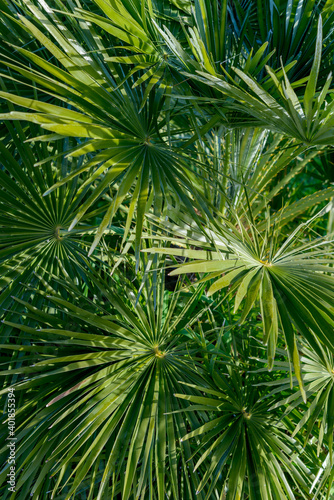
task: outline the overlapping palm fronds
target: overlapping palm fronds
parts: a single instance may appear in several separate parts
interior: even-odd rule
[[[2,115],[2,119],[27,120],[38,124],[43,128],[53,133],[45,139],[51,139],[56,135],[79,138],[81,143],[66,154],[74,158],[89,153],[95,153],[93,158],[45,191],[45,195],[84,172],[89,172],[85,187],[98,180],[99,184],[81,206],[69,228],[74,228],[94,202],[112,185],[117,183],[117,193],[105,214],[90,251],[91,254],[129,191],[133,191],[125,233],[126,238],[135,208],[137,229],[136,248],[138,253],[145,211],[154,203],[156,213],[161,213],[163,202],[173,196],[187,205],[189,210],[195,214],[189,196],[197,200],[202,208],[207,206],[201,198],[201,187],[196,178],[190,158],[178,152],[177,147],[188,123],[181,118],[182,109],[164,96],[164,92],[145,92],[139,78],[133,86],[128,77],[122,84],[124,74],[120,65],[115,66],[108,55],[108,49],[103,47],[101,40],[97,43],[93,28],[87,41],[87,33],[80,32],[81,38],[77,39],[54,13],[40,11],[32,2],[25,2],[33,18],[33,23],[25,16],[20,16],[20,26],[45,46],[56,62],[49,62],[35,53],[19,47],[14,48],[33,66],[30,72],[22,62],[11,62],[7,56],[3,61],[15,76],[6,77],[16,82],[36,87],[40,99],[32,99],[1,92],[1,97],[18,106],[29,109],[35,112],[15,111]],[[111,21],[104,21],[103,29],[115,36]],[[138,26],[136,35],[140,50],[145,41]],[[48,98],[54,97],[63,105],[46,103],[42,97],[46,94]],[[81,13],[86,29],[95,18]],[[40,29],[46,28],[51,41]],[[138,24],[133,20],[133,29]],[[87,42],[90,50],[85,49]]]
[[[180,380],[193,384],[205,384],[202,367],[191,356],[199,348],[181,333],[194,318],[192,314],[201,297],[201,289],[186,297],[179,291],[174,294],[165,291],[163,275],[160,271],[155,283],[157,300],[155,309],[150,290],[153,281],[147,280],[138,303],[136,285],[123,278],[127,300],[114,291],[111,279],[103,280],[95,271],[88,275],[91,283],[87,298],[74,283],[58,281],[64,287],[72,301],[63,299],[61,294],[48,287],[47,299],[58,314],[47,313],[25,302],[19,301],[27,308],[20,323],[4,322],[21,333],[16,344],[5,346],[12,352],[23,351],[22,366],[1,373],[7,377],[29,375],[30,381],[13,383],[16,394],[23,393],[30,387],[30,396],[18,415],[20,431],[18,437],[21,444],[16,454],[22,471],[16,487],[22,496],[30,492],[35,496],[51,491],[53,496],[59,491],[63,491],[68,499],[86,490],[85,480],[91,476],[90,489],[98,499],[120,494],[124,499],[148,496],[150,491],[161,499],[167,494],[177,498],[195,495],[198,484],[197,475],[193,475],[189,445],[181,448],[178,443],[187,428],[187,419],[177,412],[186,406],[174,397],[174,393],[194,394],[199,393],[180,384]],[[199,414],[188,418],[195,426],[208,418]],[[38,321],[39,329],[29,327],[29,318]],[[89,297],[99,293],[100,301],[94,303]],[[31,454],[38,454],[38,460],[30,461]],[[1,478],[5,478],[8,471],[4,467]],[[31,339],[29,347],[24,349],[27,338]]]
[[[124,500],[327,500],[334,498],[333,437],[334,394],[333,167],[333,102],[334,6],[329,0],[0,0],[0,347],[3,409],[0,437],[0,494],[3,499]],[[8,426],[9,422],[8,389],[15,392],[15,491],[9,488]]]
[[[196,224],[186,217],[178,217],[178,224],[165,223],[165,229],[172,235],[168,239],[181,248],[155,247],[144,251],[180,256],[192,260],[175,268],[170,274],[201,273],[200,283],[210,281],[208,296],[228,287],[228,296],[235,294],[234,313],[244,304],[239,323],[243,322],[252,309],[257,298],[259,298],[263,327],[263,341],[267,345],[268,367],[273,368],[279,329],[283,332],[291,363],[293,363],[303,396],[305,397],[300,368],[300,362],[293,325],[303,334],[316,352],[319,348],[317,342],[317,338],[332,351],[334,347],[332,335],[334,328],[334,319],[331,306],[334,289],[333,270],[333,242],[326,237],[306,243],[297,244],[299,233],[315,219],[329,210],[328,205],[311,220],[298,226],[290,236],[278,246],[278,235],[268,218],[267,231],[260,233],[257,229],[254,219],[247,217],[244,221],[237,217],[238,227],[225,219],[206,228],[206,237]]]

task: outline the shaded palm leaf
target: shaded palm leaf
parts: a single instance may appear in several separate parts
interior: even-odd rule
[[[96,230],[93,219],[101,212],[101,208],[95,207],[95,211],[86,214],[87,223],[83,220],[76,230],[69,234],[68,229],[74,215],[78,212],[80,204],[87,194],[87,189],[78,190],[78,183],[74,180],[54,191],[50,197],[42,197],[43,192],[55,183],[60,174],[67,171],[67,161],[59,160],[54,169],[49,162],[43,170],[39,167],[34,167],[36,160],[29,143],[23,142],[27,136],[19,124],[16,131],[13,126],[9,125],[13,143],[6,145],[0,143],[1,163],[0,176],[1,180],[0,199],[0,231],[1,235],[0,254],[1,295],[0,301],[2,312],[12,300],[10,295],[19,295],[22,291],[21,283],[38,282],[33,273],[37,272],[43,276],[54,273],[60,266],[72,277],[76,275],[79,269],[74,270],[77,262],[81,262]],[[63,139],[51,143],[51,149],[55,156],[63,151],[65,144]],[[38,158],[45,158],[45,154],[49,155],[47,144],[43,143],[40,149],[36,151]],[[74,159],[71,166],[75,168],[77,161]],[[31,134],[33,130],[27,129],[27,133]],[[82,236],[86,235],[86,242]]]
[[[264,214],[271,201],[282,192],[286,195],[286,186],[304,170],[307,164],[319,155],[318,151],[314,149],[306,152],[304,145],[297,144],[296,140],[287,140],[276,133],[274,137],[269,132],[260,128],[241,128],[229,130],[224,127],[218,127],[198,137],[199,141],[196,146],[198,153],[198,160],[204,165],[208,182],[204,184],[206,197],[211,200],[218,211],[228,217],[231,208],[240,215],[244,212],[244,208],[248,202],[252,209],[253,216]],[[281,227],[300,214],[334,195],[334,191],[330,187],[320,193],[308,195],[306,199],[294,201],[287,209],[286,207],[272,215],[272,220]]]
[[[282,60],[284,65],[296,61],[290,72],[290,80],[295,81],[307,77],[312,65],[317,36],[317,26],[319,13],[323,17],[325,43],[323,49],[323,59],[321,71],[322,84],[324,84],[328,73],[332,68],[331,54],[333,50],[331,28],[333,22],[334,10],[331,1],[318,2],[310,1],[301,2],[297,0],[291,1],[285,0],[280,2],[268,0],[263,0],[259,2],[252,0],[237,0],[230,4],[230,14],[233,21],[233,28],[237,35],[244,35],[243,42],[249,51],[260,47],[264,42],[269,42],[268,51],[275,51],[269,62],[275,68],[279,68]]]

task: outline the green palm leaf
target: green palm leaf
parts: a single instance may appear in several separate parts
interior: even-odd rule
[[[76,191],[78,183],[74,180],[54,191],[50,197],[42,197],[43,191],[52,185],[60,174],[66,172],[66,161],[58,161],[55,169],[49,164],[42,171],[40,167],[33,167],[36,160],[28,143],[21,143],[27,138],[24,131],[19,124],[16,131],[9,125],[13,142],[7,146],[0,144],[0,149],[3,167],[0,171],[1,184],[0,195],[0,228],[1,236],[0,253],[1,297],[0,301],[2,312],[12,301],[11,296],[22,293],[22,283],[37,282],[35,275],[36,271],[43,277],[63,270],[72,277],[76,276],[75,265],[81,262],[96,230],[93,220],[102,210],[98,208],[88,214],[75,231],[69,233],[68,229],[74,215],[79,209],[80,204],[86,195],[87,189],[81,191],[81,197]],[[56,157],[63,149],[65,144],[62,139],[52,143],[51,148]],[[43,158],[48,146],[43,145],[38,158]],[[74,159],[73,166],[78,162]],[[17,146],[19,153],[15,151]]]
[[[253,124],[262,126],[276,132],[281,133],[285,136],[295,138],[306,146],[330,146],[332,142],[333,129],[332,120],[332,103],[329,97],[332,77],[330,72],[321,90],[316,93],[321,59],[322,45],[322,20],[319,16],[318,31],[314,60],[305,90],[303,99],[301,103],[286,74],[284,67],[280,79],[270,67],[266,66],[269,77],[265,85],[261,85],[245,72],[235,67],[234,70],[237,76],[249,88],[247,93],[236,81],[231,84],[218,75],[207,74],[202,71],[198,72],[198,76],[187,74],[187,76],[192,77],[222,92],[227,98],[223,105],[226,110],[231,109],[240,111],[254,118]],[[242,121],[234,125],[240,126]],[[273,95],[273,89],[277,96]],[[300,86],[304,83],[300,81]]]
[[[1,499],[122,500],[331,500],[334,494],[333,448],[334,412],[333,361],[334,346],[333,205],[332,167],[333,115],[332,87],[334,6],[332,0],[75,0],[0,0],[0,317],[0,347],[3,412],[0,428]],[[9,387],[15,388],[16,492],[8,488]]]
[[[314,429],[316,421],[320,422],[320,428],[318,436],[317,454],[319,455],[321,447],[327,442],[329,453],[329,462],[331,467],[333,463],[333,431],[334,427],[333,416],[333,390],[334,380],[333,376],[334,364],[332,353],[327,349],[322,347],[319,342],[317,353],[305,345],[300,346],[302,353],[301,360],[302,370],[304,374],[305,390],[307,396],[311,398],[311,402],[307,409],[304,409],[303,415],[300,411],[301,405],[303,405],[302,396],[300,389],[288,397],[276,403],[273,407],[278,407],[286,404],[286,415],[293,411],[297,424],[294,429],[293,436],[297,434],[301,429],[305,429],[305,443],[308,442]],[[281,378],[280,381],[270,385],[277,385],[282,387],[282,384],[290,385],[290,381]],[[280,368],[284,372],[284,366]]]
[[[104,305],[92,308],[92,304],[74,284],[59,281],[76,301],[64,300],[59,293],[53,292],[48,296],[49,302],[60,314],[45,312],[21,300],[28,310],[23,316],[35,318],[39,323],[39,328],[31,328],[25,324],[5,323],[21,331],[22,340],[27,334],[31,341],[22,359],[27,361],[20,367],[14,362],[9,371],[3,371],[2,375],[16,375],[18,379],[14,386],[17,393],[25,388],[31,394],[18,416],[22,430],[19,435],[20,446],[17,452],[17,459],[22,469],[17,485],[19,491],[23,492],[30,488],[34,496],[50,489],[54,496],[60,487],[67,499],[77,495],[95,468],[103,473],[92,486],[98,499],[108,496],[119,483],[122,498],[144,497],[153,486],[157,498],[165,498],[166,491],[175,498],[194,498],[198,483],[196,476],[188,470],[187,461],[191,459],[189,446],[178,447],[177,442],[186,431],[187,421],[178,414],[170,414],[176,409],[182,409],[185,405],[174,398],[174,393],[197,394],[194,390],[181,385],[179,379],[192,384],[205,384],[201,367],[191,360],[192,347],[179,338],[179,331],[191,317],[191,313],[202,295],[200,290],[184,301],[178,292],[172,296],[165,292],[161,276],[157,283],[157,305],[156,310],[145,286],[138,303],[134,286],[127,282],[128,301],[124,301],[96,272],[91,271],[90,294],[102,294]],[[28,456],[38,452],[38,462],[31,463]],[[189,418],[195,426],[204,416]],[[34,424],[38,430],[27,435],[27,429]],[[41,410],[39,403],[41,396],[47,404]],[[24,344],[16,344],[13,349],[19,349],[24,351]],[[180,466],[185,471],[180,483]],[[47,456],[47,467],[41,468]],[[63,475],[64,468],[68,468],[69,474]],[[39,342],[46,346],[39,351]],[[8,470],[4,469],[1,477],[5,477]],[[155,480],[152,484],[150,477],[153,473]],[[184,305],[178,307],[180,297]],[[3,347],[11,350],[10,344]]]
[[[215,370],[210,389],[206,391],[203,387],[196,387],[204,393],[201,397],[178,394],[178,398],[189,400],[192,404],[187,411],[195,411],[199,406],[214,415],[210,421],[194,429],[183,437],[183,441],[199,440],[200,446],[195,448],[194,456],[198,457],[195,469],[203,463],[207,463],[207,468],[199,486],[199,491],[209,484],[208,499],[222,473],[225,479],[222,489],[222,495],[229,500],[246,497],[253,499],[267,499],[274,500],[288,499],[305,498],[311,486],[309,481],[311,473],[298,457],[299,442],[288,435],[284,423],[279,421],[278,414],[271,408],[269,399],[262,400],[260,391],[252,385],[253,377],[251,371],[245,372],[243,366],[233,363],[227,367],[227,373]],[[288,477],[293,477],[293,486],[289,485]],[[248,365],[255,363],[247,359]]]
[[[280,327],[284,335],[291,362],[305,397],[301,375],[299,358],[293,324],[305,337],[317,351],[317,338],[332,351],[334,347],[331,333],[334,327],[333,306],[332,243],[325,238],[298,245],[297,235],[302,229],[328,210],[328,206],[312,219],[298,227],[284,242],[281,246],[277,248],[277,236],[273,230],[261,236],[253,229],[248,233],[242,222],[238,219],[239,229],[223,218],[220,224],[212,225],[204,238],[200,229],[188,219],[180,225],[167,224],[166,228],[174,235],[171,239],[174,243],[182,245],[182,250],[170,248],[153,248],[144,251],[173,254],[196,259],[197,252],[197,260],[183,264],[172,271],[171,276],[187,273],[200,273],[205,276],[202,281],[214,280],[208,290],[208,296],[229,287],[226,297],[235,293],[235,312],[244,301],[240,322],[244,321],[259,297],[263,327],[263,339],[267,347],[269,370],[273,367],[275,351]],[[197,250],[189,250],[185,247],[196,244]],[[246,219],[251,227],[253,222]]]

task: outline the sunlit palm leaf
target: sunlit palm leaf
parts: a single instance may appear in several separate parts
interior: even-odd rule
[[[287,348],[305,398],[301,377],[299,356],[292,324],[299,330],[317,351],[317,338],[333,352],[334,348],[333,338],[334,324],[333,306],[334,280],[332,276],[333,244],[325,238],[305,243],[298,243],[298,234],[307,224],[303,223],[277,248],[277,236],[274,229],[260,236],[252,226],[252,222],[247,220],[251,228],[248,232],[239,219],[239,229],[224,219],[220,225],[216,224],[206,230],[206,238],[198,227],[187,218],[183,218],[182,225],[166,224],[166,228],[174,236],[169,240],[182,245],[182,249],[166,248],[153,248],[146,251],[179,255],[197,260],[181,265],[171,272],[172,276],[187,273],[206,273],[202,281],[214,280],[208,291],[209,296],[228,287],[227,295],[235,294],[235,313],[244,301],[240,322],[243,322],[259,297],[264,331],[263,339],[267,347],[269,369],[273,367],[276,346],[280,327],[284,334]],[[197,250],[188,250],[187,245],[195,245]],[[327,206],[314,219],[329,210]]]
[[[286,414],[294,413],[294,418],[297,424],[294,429],[293,435],[304,429],[305,433],[305,442],[308,442],[312,435],[311,433],[315,431],[314,426],[320,423],[318,436],[317,453],[319,455],[322,446],[327,443],[329,451],[330,465],[333,466],[333,458],[334,406],[334,365],[333,354],[327,349],[322,347],[319,342],[317,352],[305,346],[300,346],[302,352],[301,361],[302,371],[304,375],[305,389],[306,394],[311,400],[309,407],[305,409],[303,413],[299,411],[303,405],[302,393],[299,390],[288,397],[276,403],[273,407],[278,407],[286,404]],[[282,379],[269,385],[273,386],[277,385],[282,389],[285,383],[288,388],[290,385],[290,380],[286,379]],[[285,369],[279,362],[276,365],[283,373]]]
[[[110,289],[110,282],[105,282],[92,270],[90,294],[94,294],[95,289],[102,293],[104,303],[91,312],[92,302],[81,294],[79,288],[69,282],[63,284],[75,301],[68,302],[55,292],[48,296],[52,306],[59,310],[59,314],[52,314],[32,307],[28,302],[23,303],[27,309],[25,316],[34,318],[41,323],[38,329],[20,324],[6,323],[20,330],[22,340],[28,336],[31,340],[26,350],[23,344],[15,344],[12,349],[24,350],[24,366],[20,367],[13,361],[10,373],[2,371],[2,375],[19,375],[14,385],[17,395],[22,390],[29,391],[29,398],[20,411],[17,458],[21,472],[16,486],[22,493],[28,488],[35,495],[50,490],[54,495],[63,487],[64,498],[71,498],[78,493],[89,473],[93,474],[95,469],[104,473],[91,484],[97,499],[109,496],[120,480],[120,490],[124,499],[145,497],[153,487],[156,498],[163,499],[167,490],[174,499],[194,498],[198,483],[197,477],[189,470],[190,449],[188,444],[180,449],[178,442],[186,431],[187,421],[179,414],[170,413],[185,406],[174,397],[174,393],[195,394],[194,390],[180,384],[180,380],[193,384],[205,384],[200,366],[191,360],[192,347],[187,345],[179,334],[185,323],[192,319],[191,313],[201,296],[200,290],[184,301],[178,292],[172,296],[164,291],[163,282],[158,278],[156,311],[146,288],[142,293],[142,300],[137,304],[135,288],[127,282],[127,301]],[[189,420],[197,426],[202,420],[192,415]],[[32,464],[29,459],[30,452],[39,456]],[[30,425],[36,426],[36,431],[26,434]],[[41,398],[48,404],[40,410]],[[42,468],[42,461],[47,460],[48,465]],[[64,467],[70,472],[63,476]],[[181,298],[184,305],[177,306]],[[1,478],[8,472],[4,468]]]

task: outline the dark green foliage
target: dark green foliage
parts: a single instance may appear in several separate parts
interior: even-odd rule
[[[325,0],[0,0],[0,336],[3,415],[0,436],[0,490],[3,500],[75,500],[333,500],[334,363],[333,188],[333,42],[334,2]],[[15,436],[15,492],[9,481],[11,436]],[[15,400],[15,428],[11,407]]]

